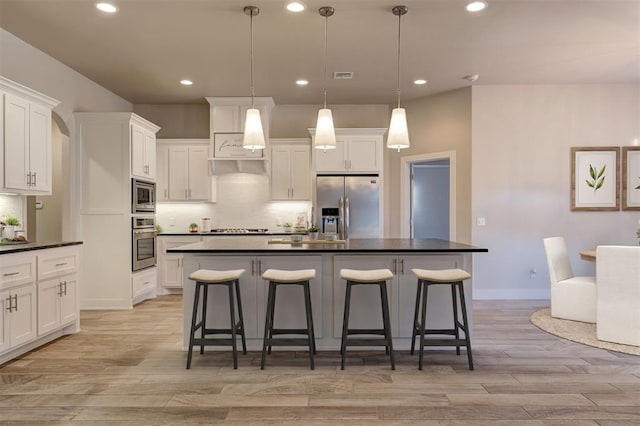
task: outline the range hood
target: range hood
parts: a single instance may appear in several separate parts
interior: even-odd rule
[[[223,174],[234,173],[268,174],[269,174],[269,159],[264,157],[256,158],[226,158],[210,157],[209,162],[210,174],[214,176]]]

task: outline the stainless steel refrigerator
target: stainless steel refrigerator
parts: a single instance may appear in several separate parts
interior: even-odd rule
[[[315,211],[321,224],[322,222],[322,209],[338,209],[339,216],[338,221],[338,238],[342,239],[353,238],[380,238],[380,217],[379,213],[380,203],[379,175],[326,175],[317,177],[316,186],[316,206]]]

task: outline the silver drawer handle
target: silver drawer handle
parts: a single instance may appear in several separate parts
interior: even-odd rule
[[[54,265],[57,267],[67,265],[67,262],[62,262],[64,263],[58,263]]]
[[[20,273],[18,272],[13,272],[11,273],[4,273],[3,276],[12,276],[17,275]]]

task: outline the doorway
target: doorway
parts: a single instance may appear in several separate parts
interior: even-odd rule
[[[456,237],[456,208],[455,151],[402,157],[401,210],[402,221],[401,232],[403,238],[436,238],[455,241]]]

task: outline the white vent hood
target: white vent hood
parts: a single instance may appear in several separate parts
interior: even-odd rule
[[[211,175],[217,175],[231,173],[269,174],[269,160],[266,158],[219,158],[211,157],[209,159],[210,171]]]

